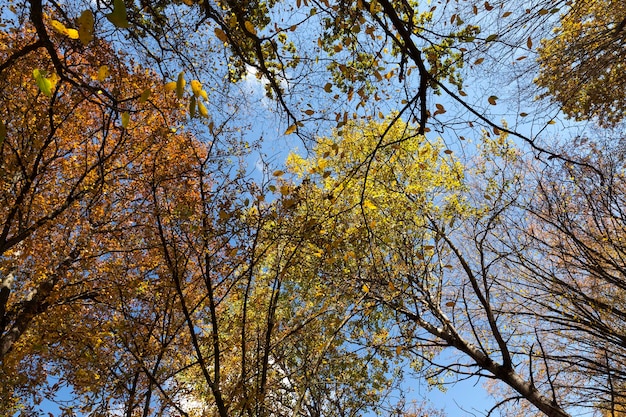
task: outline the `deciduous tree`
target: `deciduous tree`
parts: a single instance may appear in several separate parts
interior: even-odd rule
[[[607,126],[620,122],[626,114],[626,104],[621,86],[626,82],[624,75],[624,47],[626,40],[626,6],[621,1],[601,0],[589,2],[573,1],[562,12],[559,24],[554,30],[554,35],[543,40],[539,51],[541,68],[536,80],[537,84],[547,90],[546,96],[559,103],[566,114],[578,120],[597,120],[601,124]]]
[[[445,371],[494,379],[510,386],[518,398],[525,399],[548,416],[567,416],[566,405],[560,402],[560,393],[551,384],[551,376],[538,372],[528,354],[543,342],[534,333],[535,321],[518,322],[517,316],[520,306],[512,292],[522,288],[522,284],[508,279],[505,273],[509,255],[498,243],[502,224],[514,214],[513,204],[517,199],[521,184],[517,171],[516,152],[502,135],[483,139],[482,161],[478,160],[476,169],[468,170],[439,142],[432,143],[425,140],[418,129],[395,120],[381,123],[348,124],[341,137],[321,140],[312,157],[306,160],[293,156],[291,162],[294,172],[308,179],[302,186],[309,189],[309,197],[303,205],[307,211],[318,213],[321,230],[313,240],[325,258],[316,274],[343,285],[354,293],[355,300],[363,296],[373,307],[394,312],[380,333],[369,334],[368,344],[395,348],[398,355],[405,352],[414,359],[415,368],[436,381]],[[458,353],[458,362],[445,364],[440,353],[450,349]],[[481,180],[472,186],[464,177],[481,173]]]

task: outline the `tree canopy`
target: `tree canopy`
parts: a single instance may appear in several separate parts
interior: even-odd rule
[[[454,1],[324,0],[264,1],[11,0],[0,5],[0,375],[0,414],[12,416],[284,416],[444,415],[444,411],[404,390],[409,379],[437,389],[464,379],[487,383],[495,405],[485,415],[621,415],[626,406],[624,229],[623,71],[626,10],[621,1]]]

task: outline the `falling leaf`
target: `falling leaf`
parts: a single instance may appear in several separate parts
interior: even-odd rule
[[[184,92],[184,88],[186,84],[186,82],[184,78],[184,73],[185,72],[181,71],[178,76],[176,84],[176,94],[178,99],[182,99]]]
[[[94,18],[93,14],[90,10],[86,10],[81,13],[81,15],[78,19],[78,35],[81,42],[85,46],[93,40],[94,28]]]
[[[50,20],[50,24],[54,30],[61,34],[66,34],[66,28],[64,24],[58,21],[53,19],[54,20]]]
[[[195,96],[190,97],[189,108],[190,117],[193,118],[195,117],[197,100]]]
[[[293,133],[297,130],[297,124],[292,124],[294,125],[289,126],[287,130],[284,133],[284,135],[289,135]]]
[[[151,89],[147,88],[142,93],[139,99],[139,103],[143,103],[146,102],[151,95]]]
[[[130,120],[130,115],[128,111],[121,113],[121,123],[123,128],[125,129],[128,127]]]
[[[225,43],[229,42],[228,41],[228,38],[225,32],[219,28],[215,28],[214,31],[215,34],[218,39]]]
[[[209,114],[207,109],[201,101],[197,101],[197,104],[198,110],[201,116],[207,118],[209,117]]]
[[[244,26],[246,30],[254,35],[256,35],[256,29],[253,24],[249,21],[245,21],[244,24]]]
[[[106,15],[107,19],[115,26],[119,28],[129,28],[129,23],[127,19],[127,13],[126,6],[123,0],[114,0],[113,5],[113,11]]]
[[[190,83],[191,88],[194,95],[196,97],[200,96],[202,89],[202,84],[197,80],[191,80]]]
[[[492,105],[496,105],[498,97],[496,96],[491,96],[488,98],[488,102]]]
[[[109,68],[107,65],[103,65],[99,67],[98,72],[97,79],[99,82],[103,82],[109,75],[110,73]]]
[[[51,80],[45,77],[39,69],[33,70],[33,75],[38,86],[41,92],[48,97],[52,97],[52,84]]]

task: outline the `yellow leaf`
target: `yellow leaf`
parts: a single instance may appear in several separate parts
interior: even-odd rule
[[[165,84],[165,87],[166,91],[172,91],[176,90],[177,84],[175,81],[173,81]]]
[[[59,33],[67,36],[71,38],[72,39],[78,39],[79,35],[78,36],[78,31],[74,29],[69,29],[62,23],[54,19],[50,21],[50,25]]]
[[[363,284],[362,289],[363,292],[368,293],[370,289],[369,288],[367,284]]]
[[[89,10],[84,10],[81,15],[78,19],[78,32],[79,38],[82,44],[86,46],[93,39],[94,23],[94,18],[93,13]]]
[[[97,80],[101,82],[105,80],[109,75],[110,74],[109,69],[110,68],[106,65],[102,65],[104,66],[99,67],[98,71]]]
[[[245,29],[249,32],[255,35],[256,35],[256,30],[253,24],[249,21],[245,21],[244,24]]]
[[[194,95],[196,97],[200,96],[202,89],[202,84],[197,80],[191,80],[190,83],[191,88]]]
[[[201,101],[197,101],[197,105],[200,115],[206,118],[210,117],[207,109]]]
[[[363,206],[366,208],[374,210],[378,207],[370,201],[368,200],[366,200],[363,202]]]
[[[284,135],[289,135],[293,133],[297,130],[297,124],[292,124],[294,125],[289,126],[287,130],[284,133]]]
[[[200,96],[206,101],[208,101],[208,97],[207,93],[204,89],[200,91]]]
[[[67,31],[67,30],[64,24],[56,20],[52,19],[51,21],[50,19],[50,24],[54,30],[61,34],[65,35]]]
[[[273,172],[273,176],[277,176],[278,177],[284,175],[284,171],[280,170],[277,170]]]
[[[66,35],[71,39],[79,39],[79,32],[75,29],[68,28],[66,32]]]

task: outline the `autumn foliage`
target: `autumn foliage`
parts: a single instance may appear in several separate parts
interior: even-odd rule
[[[624,6],[617,1],[509,3],[342,1],[79,1],[29,0],[0,6],[0,414],[80,416],[334,416],[444,414],[404,391],[406,376],[436,389],[459,380],[490,380],[497,410],[515,415],[569,416],[582,410],[619,416],[625,406],[625,344],[624,156],[620,123],[624,116],[623,72]],[[529,90],[538,102],[524,103]]]

